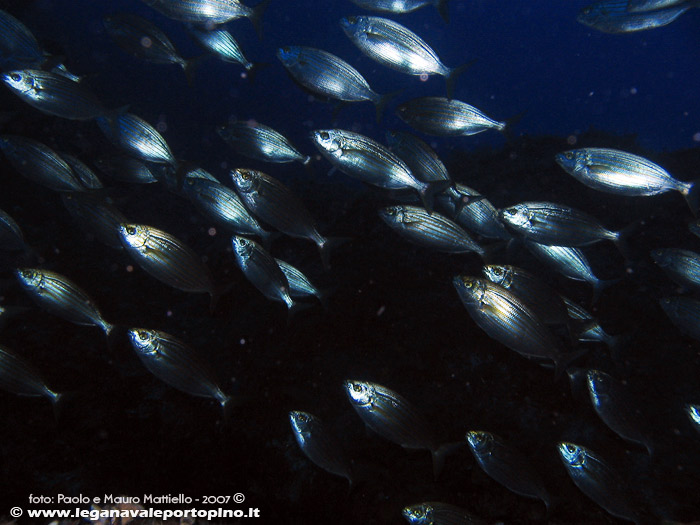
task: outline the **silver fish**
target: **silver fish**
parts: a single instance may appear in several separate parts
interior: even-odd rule
[[[455,449],[456,444],[450,444],[439,446],[434,433],[434,425],[430,423],[419,414],[410,403],[398,394],[381,385],[375,383],[353,380],[345,380],[344,386],[350,402],[357,413],[367,426],[381,436],[407,449],[426,449],[431,451],[433,459],[433,470],[436,478],[442,469],[445,456]]]
[[[498,210],[476,190],[458,182],[453,188],[449,188],[443,193],[436,196],[437,201],[450,215],[455,216],[455,221],[466,229],[483,237],[508,240],[513,238],[499,219]]]
[[[138,116],[128,113],[100,117],[96,121],[100,129],[113,144],[144,161],[158,163],[165,163],[176,167],[177,163],[166,141],[156,129]]]
[[[387,131],[386,136],[387,142],[391,150],[399,156],[407,164],[414,175],[420,180],[424,182],[435,181],[452,180],[446,168],[435,152],[430,146],[420,139],[411,134],[399,131]]]
[[[456,276],[453,280],[453,284],[461,300],[474,322],[492,338],[514,351],[529,358],[554,360],[557,377],[561,373],[572,358],[578,357],[577,353],[567,353],[563,343],[551,333],[547,327],[521,299],[506,289],[483,278],[464,276]]]
[[[566,277],[575,280],[587,282],[592,285],[594,294],[592,299],[596,301],[603,289],[620,281],[619,279],[605,280],[601,280],[595,276],[589,262],[582,251],[578,248],[561,246],[546,245],[526,240],[525,245],[529,251],[538,258],[551,266],[557,271]]]
[[[685,334],[699,341],[700,341],[700,301],[687,297],[675,296],[677,297],[665,297],[660,300],[660,304],[665,313],[677,328],[678,328]]]
[[[259,33],[262,16],[270,0],[264,0],[254,7],[245,6],[238,0],[141,0],[147,5],[155,9],[165,16],[178,21],[206,25],[216,25],[225,23],[238,18],[248,18]]]
[[[688,224],[688,228],[690,232],[699,237],[700,237],[700,220],[697,220],[693,221]]]
[[[488,522],[474,515],[459,507],[453,505],[440,502],[425,502],[419,504],[411,505],[406,507],[402,510],[402,514],[406,521],[412,525],[487,525]]]
[[[94,302],[87,293],[63,275],[46,270],[25,268],[16,270],[16,275],[22,287],[39,306],[49,312],[75,324],[99,326],[108,337],[114,326],[105,320]]]
[[[685,197],[692,211],[696,212],[698,208],[698,186],[693,182],[682,182],[675,179],[664,169],[642,157],[619,150],[600,148],[582,148],[557,154],[554,159],[565,171],[587,186],[600,191],[628,196],[650,196],[672,191],[678,191]]]
[[[565,246],[582,246],[589,245],[602,240],[609,240],[617,244],[621,241],[623,236],[621,232],[617,232],[606,229],[598,220],[588,214],[570,207],[550,202],[534,202],[530,201],[517,204],[503,209],[499,211],[499,216],[506,225],[521,237],[541,244]]]
[[[651,11],[639,11],[629,12],[628,7],[628,0],[603,0],[583,8],[579,12],[577,16],[578,22],[602,32],[615,34],[620,33],[628,33],[662,27],[672,22],[694,5],[690,2],[684,3],[663,9],[658,9]]]
[[[119,231],[124,248],[145,271],[162,282],[177,289],[189,292],[209,293],[213,303],[219,293],[209,270],[196,253],[181,241],[168,233],[146,225],[124,223],[119,226]]]
[[[580,342],[601,342],[607,345],[614,356],[622,345],[630,338],[625,334],[613,336],[605,332],[603,328],[595,317],[583,308],[566,297],[560,296],[566,306],[568,315],[573,319],[579,321],[586,321],[583,330],[578,333],[577,337]]]
[[[494,120],[487,116],[478,109],[459,100],[451,100],[441,97],[421,97],[413,99],[398,106],[396,113],[400,119],[417,130],[429,135],[442,136],[471,136],[492,129],[507,135],[512,122]]]
[[[351,466],[345,457],[342,448],[337,440],[317,417],[307,412],[295,411],[289,411],[289,418],[295,439],[301,450],[315,465],[332,474],[346,478],[352,486]]]
[[[234,190],[217,182],[197,177],[187,177],[183,185],[184,192],[197,209],[208,218],[226,227],[236,233],[243,235],[257,235],[268,243],[271,233],[263,229],[256,219],[250,214]]]
[[[298,161],[305,165],[310,161],[310,157],[302,154],[280,133],[269,127],[255,122],[245,121],[237,121],[218,127],[217,132],[221,138],[236,151],[248,157],[265,162],[284,163]]]
[[[158,181],[155,175],[146,164],[142,161],[132,157],[120,154],[112,156],[99,158],[94,161],[95,165],[103,172],[115,180],[128,183],[139,184],[150,184]]]
[[[231,170],[231,176],[238,194],[251,212],[273,227],[289,236],[308,239],[316,243],[325,266],[328,266],[329,239],[320,234],[315,220],[300,199],[288,188],[276,179],[260,171],[241,169]]]
[[[430,214],[424,208],[404,205],[385,207],[378,212],[383,221],[401,235],[415,243],[428,248],[447,253],[462,253],[475,252],[483,258],[485,254],[484,249],[480,246],[458,225],[449,219],[437,213]]]
[[[19,250],[23,250],[26,246],[23,234],[19,226],[11,216],[1,209],[0,210],[0,249],[10,251]]]
[[[319,49],[300,46],[285,46],[277,50],[277,56],[293,80],[303,88],[321,96],[325,98],[349,102],[371,101],[376,107],[376,120],[380,121],[385,106],[394,93],[381,95],[372,90],[365,78],[352,66],[335,55]]]
[[[288,263],[278,258],[274,259],[282,271],[285,275],[289,284],[291,297],[302,297],[315,296],[325,307],[325,294],[318,289],[300,270]]]
[[[684,4],[689,0],[627,0],[627,10],[630,12],[638,12],[651,11]]]
[[[233,251],[239,266],[248,280],[264,295],[268,298],[277,301],[284,302],[290,312],[296,305],[291,296],[288,280],[274,258],[258,244],[251,240],[236,235],[232,239]]]
[[[312,131],[312,139],[320,152],[331,164],[345,174],[369,184],[388,189],[406,189],[411,188],[418,192],[426,209],[431,213],[434,194],[442,190],[449,185],[449,181],[438,181],[430,183],[419,181],[402,160],[382,145],[366,136],[356,133],[339,129]]]
[[[22,396],[37,397],[47,397],[53,405],[56,412],[63,395],[54,391],[46,385],[39,372],[27,361],[6,347],[0,346],[0,389]]]
[[[115,43],[125,51],[142,60],[156,64],[175,64],[181,67],[189,79],[194,61],[184,59],[179,53],[172,42],[161,29],[148,20],[131,13],[114,13],[103,18],[103,23],[108,34]]]
[[[2,135],[0,139],[0,147],[17,171],[32,181],[55,191],[67,192],[84,191],[85,187],[77,177],[72,169],[58,153],[42,143],[25,137],[10,135]]]
[[[344,32],[357,47],[366,55],[380,64],[400,72],[415,76],[428,75],[440,75],[446,78],[448,98],[452,98],[456,78],[468,68],[472,63],[468,63],[455,68],[449,68],[442,63],[433,49],[417,35],[404,26],[386,18],[363,16],[352,16],[340,19],[340,24]]]
[[[71,168],[76,178],[78,179],[85,189],[92,190],[103,188],[103,185],[95,173],[84,163],[79,159],[69,154],[61,153],[60,156]]]
[[[404,14],[413,12],[428,5],[434,5],[445,22],[448,23],[449,21],[447,6],[449,0],[350,0],[357,6],[367,10],[385,13]]]
[[[696,404],[688,404],[685,408],[686,413],[694,427],[700,433],[700,405]]]
[[[139,328],[135,328],[128,331],[130,341],[137,355],[146,368],[159,379],[176,389],[194,396],[213,398],[219,402],[226,418],[227,405],[231,401],[231,397],[223,393],[216,380],[215,375],[211,369],[197,354],[193,349],[175,337],[162,331]]]
[[[5,11],[0,10],[0,70],[4,71],[18,69],[23,69],[27,67],[39,67],[44,63],[47,57],[43,52],[39,43],[27,27],[17,19]]]
[[[548,513],[551,507],[552,498],[537,471],[528,459],[519,452],[507,444],[503,439],[496,435],[485,431],[469,431],[466,435],[467,442],[474,457],[482,469],[492,478],[510,490],[520,495],[541,500],[545,503]]]
[[[638,409],[639,404],[636,399],[633,399],[625,385],[608,374],[598,370],[589,370],[587,374],[587,384],[591,401],[594,409],[598,415],[608,427],[625,440],[640,444],[646,448],[650,456],[653,452],[653,443],[645,417]]]
[[[102,243],[113,248],[119,249],[123,248],[119,231],[120,224],[128,222],[126,218],[114,205],[110,198],[100,194],[86,192],[68,193],[62,195],[62,202],[72,217],[80,227],[97,238]]]
[[[211,29],[207,27],[203,28],[196,26],[188,25],[187,30],[194,40],[203,48],[224,62],[241,64],[252,76],[252,71],[256,65],[248,60],[244,55],[239,45],[230,32],[224,29],[216,28]]]
[[[601,507],[614,516],[639,523],[645,523],[649,521],[644,515],[643,507],[637,499],[630,485],[600,457],[584,447],[570,442],[560,442],[558,446],[560,457],[570,477],[579,489]]]
[[[655,261],[673,281],[682,286],[691,288],[700,289],[700,255],[690,250],[678,249],[656,249],[651,251],[651,257]]]
[[[27,69],[11,71],[0,74],[0,77],[10,90],[26,103],[47,114],[74,120],[87,120],[102,116],[108,113],[96,96],[80,84],[62,75],[36,69]]]

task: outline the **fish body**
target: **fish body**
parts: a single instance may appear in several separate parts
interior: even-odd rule
[[[674,297],[666,297],[661,299],[660,304],[665,313],[677,328],[678,328],[685,334],[695,339],[700,341],[700,301],[689,297],[676,296]]]
[[[228,30],[218,28],[212,29],[189,25],[188,32],[201,47],[220,59],[225,62],[241,64],[246,70],[250,70],[255,66],[244,55],[240,46]]]
[[[323,303],[325,299],[322,293],[300,270],[288,263],[280,259],[276,258],[275,260],[287,279],[289,286],[291,297],[302,297],[315,296]]]
[[[248,157],[265,162],[284,163],[296,161],[307,164],[311,158],[302,154],[282,135],[270,127],[255,122],[243,121],[236,121],[220,127],[216,130],[222,139],[236,151]]]
[[[633,492],[628,483],[600,457],[584,447],[568,442],[561,442],[558,446],[560,457],[570,477],[579,489],[601,507],[614,516],[643,524],[648,522],[641,513],[640,505],[634,501]]]
[[[617,243],[622,235],[618,232],[614,232],[605,228],[598,220],[586,213],[567,206],[548,202],[523,202],[501,210],[498,215],[506,225],[519,236],[541,244],[564,246],[582,246],[589,245],[602,240],[609,240]]]
[[[328,472],[346,478],[352,484],[351,466],[343,454],[343,450],[336,438],[329,432],[320,419],[310,413],[298,411],[290,411],[289,416],[290,422],[295,439],[300,448],[307,458],[319,467]]]
[[[103,188],[103,185],[97,176],[86,164],[76,157],[72,155],[61,152],[60,156],[71,168],[75,177],[79,180],[83,187],[88,190],[94,190]]]
[[[483,278],[463,276],[458,276],[453,279],[453,284],[461,300],[474,322],[492,338],[514,351],[528,358],[547,359],[554,361],[558,373],[567,360],[565,349],[562,344],[528,306],[518,297],[506,289]]]
[[[167,143],[160,133],[152,126],[136,115],[127,113],[116,115],[109,115],[98,118],[97,123],[100,129],[113,144],[130,154],[144,161],[158,163],[162,163],[176,166],[177,163]]]
[[[651,11],[670,7],[679,6],[687,2],[689,0],[627,0],[627,10],[630,12],[638,12]]]
[[[22,396],[37,397],[47,397],[55,407],[63,396],[48,387],[37,370],[27,361],[19,356],[14,352],[5,347],[0,346],[0,389]]]
[[[652,258],[664,271],[673,281],[682,286],[696,289],[700,288],[700,255],[690,250],[678,249],[656,249],[651,252]]]
[[[700,432],[700,405],[694,404],[688,404],[685,408],[686,413],[691,423],[698,432]]]
[[[507,122],[500,122],[492,119],[476,108],[459,100],[451,100],[441,97],[420,97],[408,101],[398,106],[396,112],[399,118],[412,127],[428,135],[441,136],[471,136],[491,129],[501,132],[506,132]]]
[[[435,52],[424,40],[404,26],[386,18],[365,16],[351,16],[341,19],[340,23],[341,27],[350,40],[367,56],[382,65],[403,73],[416,76],[425,75],[439,75],[445,77],[447,84],[448,98],[452,96],[454,80],[467,67],[449,68],[443,64]]]
[[[23,250],[26,246],[23,234],[19,226],[11,216],[4,211],[0,209],[0,249],[10,251],[19,250]]]
[[[290,294],[290,287],[286,276],[272,256],[258,244],[251,240],[238,236],[232,237],[233,251],[239,266],[248,280],[264,295],[268,298],[277,301],[284,302],[289,310],[295,307],[295,303]]]
[[[110,177],[118,181],[135,184],[150,184],[158,181],[158,179],[147,165],[142,161],[133,157],[119,154],[112,156],[99,158],[94,161],[96,166]]]
[[[183,185],[184,192],[199,211],[209,218],[237,233],[243,235],[256,235],[268,240],[270,233],[264,230],[255,218],[248,211],[234,190],[217,182],[206,179],[194,177],[187,177]]]
[[[165,16],[178,21],[200,24],[223,24],[232,20],[244,17],[250,18],[255,16],[255,10],[243,4],[237,0],[142,0],[145,4],[155,9]]]
[[[57,273],[45,270],[25,268],[16,270],[16,275],[21,286],[37,305],[49,312],[73,323],[81,325],[91,325],[100,327],[108,336],[114,326],[104,320],[97,306],[87,293],[66,277]]]
[[[0,77],[12,92],[25,102],[44,113],[72,120],[88,120],[105,115],[107,111],[94,94],[89,91],[79,83],[72,80],[63,75],[37,69],[13,70],[0,74]]]
[[[556,162],[568,173],[588,187],[604,192],[628,196],[652,196],[671,191],[678,191],[685,197],[694,212],[697,208],[697,188],[693,182],[684,182],[676,180],[666,170],[642,157],[619,150],[600,148],[583,148],[560,153],[555,156]]]
[[[551,497],[540,476],[529,460],[518,451],[507,444],[503,439],[496,435],[485,431],[469,431],[466,436],[467,442],[474,457],[482,469],[492,478],[510,490],[520,495],[542,500],[549,510],[551,503]]]
[[[586,310],[566,297],[560,296],[566,307],[568,315],[574,320],[579,321],[585,321],[585,325],[582,330],[577,335],[578,340],[582,342],[601,342],[607,345],[611,351],[615,351],[624,339],[620,336],[613,336],[605,332],[605,331],[596,318]]]
[[[447,4],[449,0],[350,0],[356,5],[361,8],[377,12],[385,13],[402,14],[411,13],[419,9],[429,5],[434,5],[445,22],[447,23],[449,19],[447,8]]]
[[[591,401],[594,409],[599,416],[608,427],[625,440],[640,444],[645,447],[651,456],[653,449],[653,445],[646,424],[644,415],[637,411],[638,404],[630,395],[626,387],[610,375],[598,370],[589,370],[587,374],[587,384]]]
[[[0,70],[5,71],[33,67],[37,68],[44,63],[47,57],[43,52],[38,42],[34,36],[22,22],[3,10],[0,10]]]
[[[222,392],[210,367],[199,357],[195,351],[183,342],[171,335],[161,331],[138,328],[128,330],[128,335],[132,346],[140,360],[149,371],[159,379],[176,389],[194,396],[213,398],[225,409],[231,398]]]
[[[92,234],[105,245],[119,249],[123,248],[119,231],[120,224],[128,222],[126,218],[114,205],[111,199],[102,195],[88,192],[62,194],[62,202],[72,217],[81,228]]]
[[[508,240],[513,236],[508,232],[499,218],[498,210],[476,190],[460,183],[456,183],[454,187],[435,197],[437,201],[462,227],[483,237]]]
[[[628,33],[662,27],[671,23],[693,6],[690,2],[682,3],[665,8],[648,11],[629,11],[628,6],[628,0],[603,0],[583,8],[578,13],[577,20],[587,26],[606,33]]]
[[[401,235],[415,243],[428,248],[447,253],[462,253],[475,252],[484,257],[485,253],[483,248],[476,243],[459,225],[447,218],[437,213],[430,214],[424,208],[404,205],[385,207],[378,212],[383,221]]]
[[[451,181],[451,178],[446,168],[433,149],[423,141],[417,137],[408,133],[397,131],[388,131],[386,134],[387,142],[392,152],[399,156],[406,163],[413,174],[420,180],[424,182],[437,181]]]
[[[25,137],[10,135],[1,135],[0,140],[0,148],[10,161],[17,171],[32,181],[55,191],[64,192],[71,192],[84,191],[85,187],[67,162],[56,152],[42,143]]]
[[[488,522],[474,515],[459,507],[453,505],[440,502],[425,502],[418,504],[412,505],[405,507],[402,511],[403,516],[409,524],[414,525],[487,525]]]
[[[218,293],[211,274],[206,266],[195,252],[174,236],[150,226],[126,223],[119,226],[119,231],[124,247],[143,270],[162,282],[177,289],[189,292],[209,293],[214,298]]]

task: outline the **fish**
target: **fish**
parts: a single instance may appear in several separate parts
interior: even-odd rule
[[[89,192],[62,193],[62,201],[71,216],[82,229],[91,234],[102,243],[110,247],[121,250],[123,247],[119,231],[120,224],[128,222],[126,217],[114,205],[112,199],[101,194]]]
[[[350,0],[356,5],[361,8],[373,11],[385,13],[402,14],[411,13],[419,9],[429,5],[434,5],[445,23],[449,23],[448,9],[447,6],[449,0]]]
[[[199,293],[208,293],[212,299],[212,309],[220,293],[209,270],[196,253],[177,238],[163,231],[150,226],[130,223],[123,223],[118,227],[123,246],[142,269],[158,280],[170,286],[183,291]]]
[[[444,192],[436,196],[436,202],[451,215],[457,223],[469,231],[486,238],[509,240],[513,237],[507,230],[499,218],[498,211],[489,200],[483,197],[477,190],[460,183],[456,183],[453,188],[449,188]]]
[[[685,411],[691,423],[698,432],[700,432],[700,405],[696,404],[687,404],[685,407]]]
[[[538,258],[551,266],[558,272],[570,279],[587,282],[593,286],[593,302],[596,301],[604,289],[620,281],[618,279],[602,280],[595,276],[588,260],[580,249],[573,247],[546,245],[526,240],[525,245],[530,252]]]
[[[146,162],[168,164],[174,167],[178,165],[166,141],[156,129],[138,116],[128,113],[120,113],[122,114],[99,117],[96,121],[100,129],[104,134],[114,145],[128,153]]]
[[[655,249],[651,251],[651,257],[659,267],[661,267],[668,277],[681,286],[697,289],[700,289],[700,255],[690,250],[678,249]]]
[[[276,257],[275,260],[287,279],[289,286],[291,296],[301,298],[311,296],[315,296],[325,308],[326,304],[326,295],[315,286],[300,270],[288,263]]]
[[[94,161],[95,165],[103,172],[115,180],[133,184],[149,184],[157,182],[158,179],[148,166],[141,160],[125,155],[120,154],[110,156],[100,157]]]
[[[237,262],[246,277],[263,295],[272,300],[284,302],[290,312],[297,306],[291,296],[289,283],[284,273],[280,268],[275,259],[264,248],[254,241],[240,236],[233,236],[232,240],[233,250]]]
[[[692,221],[688,224],[688,228],[690,232],[699,237],[700,237],[700,219]]]
[[[325,267],[328,267],[329,255],[329,249],[333,243],[327,238],[320,234],[315,220],[300,199],[288,188],[276,179],[260,171],[244,169],[235,169],[230,172],[237,193],[250,211],[265,222],[280,231],[290,236],[309,239],[317,245]]]
[[[649,521],[643,510],[643,507],[628,482],[609,466],[602,458],[585,447],[569,442],[559,442],[558,447],[559,455],[570,477],[576,486],[587,496],[613,516],[638,523],[648,523]]]
[[[367,56],[382,65],[403,73],[416,76],[429,75],[439,75],[445,77],[447,88],[447,96],[451,99],[453,95],[456,78],[472,65],[473,61],[454,68],[449,68],[442,63],[433,49],[417,35],[404,26],[386,18],[365,16],[352,16],[341,18],[340,23],[341,27],[350,40]]]
[[[128,330],[128,337],[135,352],[145,367],[156,377],[170,386],[180,391],[194,396],[212,398],[219,402],[224,414],[224,419],[227,419],[227,408],[232,398],[224,393],[218,385],[215,375],[206,362],[190,347],[182,341],[171,335],[161,331],[141,328],[133,328]]]
[[[75,174],[73,170],[59,154],[41,142],[21,136],[11,135],[1,135],[0,140],[0,148],[7,157],[14,168],[22,175],[36,183],[55,191],[64,192],[71,192],[84,191],[85,187]]]
[[[244,67],[251,77],[254,73],[254,70],[263,64],[255,64],[249,61],[245,56],[239,44],[228,30],[217,28],[201,27],[189,24],[187,30],[191,37],[204,49],[224,62],[240,64]]]
[[[577,15],[577,22],[602,32],[614,34],[621,33],[628,33],[662,27],[671,23],[693,6],[690,2],[680,4],[663,9],[656,9],[652,11],[637,11],[629,12],[628,7],[628,0],[603,0],[582,8]]]
[[[255,218],[250,214],[237,194],[234,190],[226,186],[208,179],[193,177],[186,177],[183,188],[185,194],[200,212],[208,218],[238,234],[245,235],[255,235],[260,237],[268,243],[272,232],[265,231]]]
[[[162,30],[150,21],[132,13],[114,13],[103,17],[103,24],[109,37],[121,48],[135,57],[153,64],[176,64],[182,68],[189,80],[191,80],[192,70],[197,61],[184,59],[179,53],[172,42]]]
[[[439,502],[426,502],[403,507],[402,514],[407,522],[413,525],[487,525],[488,522],[469,512],[459,507],[450,504]]]
[[[566,306],[568,315],[575,320],[585,322],[583,329],[577,335],[578,340],[582,342],[601,342],[609,347],[613,356],[616,356],[621,346],[629,340],[629,334],[623,334],[614,336],[607,333],[606,332],[595,317],[579,305],[566,297],[560,296]]]
[[[514,351],[529,358],[553,360],[555,367],[555,373],[557,377],[564,371],[568,363],[581,355],[576,352],[568,352],[562,343],[521,299],[506,289],[483,278],[456,275],[453,279],[453,285],[473,321],[492,338]]]
[[[619,231],[611,231],[604,227],[597,219],[586,213],[567,206],[549,202],[534,202],[530,201],[517,204],[500,210],[499,215],[504,224],[519,236],[541,244],[576,247],[589,245],[604,240],[609,240],[617,245],[622,242],[623,234]]]
[[[1,209],[0,210],[0,249],[10,251],[24,250],[26,247],[24,236],[19,226],[13,218],[8,213]]]
[[[689,0],[627,0],[627,10],[630,12],[638,12],[651,11],[684,4]]]
[[[506,443],[500,436],[484,431],[469,431],[466,435],[467,442],[474,457],[481,468],[492,478],[510,490],[520,495],[541,500],[546,504],[548,515],[551,509],[552,498],[541,477],[529,460],[519,452]]]
[[[665,297],[659,300],[660,305],[668,317],[672,322],[680,331],[696,340],[700,341],[700,301],[689,297],[675,296],[673,297]]]
[[[424,208],[404,205],[397,205],[379,209],[379,215],[385,223],[398,233],[412,242],[428,248],[447,253],[465,253],[474,252],[484,258],[486,254],[485,250],[480,246],[458,225],[449,219],[437,213],[430,214]]]
[[[20,268],[14,272],[21,286],[35,303],[45,310],[74,324],[96,326],[100,327],[108,337],[112,331],[114,326],[104,319],[97,306],[87,293],[65,276],[51,271],[32,268]]]
[[[268,126],[251,121],[234,121],[217,128],[217,134],[236,151],[248,157],[265,162],[284,163],[296,161],[306,165],[310,162],[310,157],[302,154],[292,145],[290,141],[281,134]]]
[[[364,135],[340,129],[314,130],[311,137],[321,154],[335,167],[345,174],[368,184],[387,189],[406,189],[411,188],[418,192],[426,209],[432,213],[434,195],[450,185],[449,181],[422,182],[417,179],[403,161],[384,146]]]
[[[694,182],[684,182],[674,179],[666,170],[643,157],[615,149],[597,148],[582,148],[557,154],[554,159],[566,172],[585,185],[599,191],[627,196],[652,196],[671,191],[677,191],[683,195],[692,211],[696,214],[699,204],[698,185]]]
[[[411,404],[396,392],[376,383],[354,380],[345,380],[344,385],[347,396],[353,408],[368,427],[381,436],[407,449],[426,449],[431,451],[433,462],[433,471],[436,479],[443,468],[445,456],[454,451],[459,444],[452,443],[440,446],[434,432],[434,425],[417,412]]]
[[[566,306],[557,291],[541,279],[524,269],[509,265],[486,265],[482,267],[482,274],[490,281],[508,290],[519,298],[546,324],[568,324],[569,318]]]
[[[399,131],[386,131],[386,139],[391,151],[398,155],[408,166],[413,174],[420,180],[424,182],[437,181],[452,180],[445,166],[431,147],[423,141],[417,137],[408,133]]]
[[[60,153],[61,158],[69,165],[72,170],[74,175],[86,190],[95,190],[103,188],[103,186],[100,180],[97,176],[88,166],[75,156],[65,153]]]
[[[64,394],[56,392],[48,386],[42,378],[39,372],[26,360],[6,347],[0,345],[0,389],[20,396],[39,397],[47,397],[54,407],[54,413],[58,416],[58,408]]]
[[[301,46],[286,46],[278,49],[277,57],[293,80],[304,89],[328,99],[332,99],[347,102],[354,102],[371,101],[376,107],[376,121],[380,122],[383,111],[387,103],[396,93],[381,95],[372,90],[365,78],[352,66],[337,56],[320,49]]]
[[[639,444],[646,448],[650,456],[653,454],[653,441],[644,414],[638,410],[639,403],[630,394],[626,386],[608,374],[599,370],[588,370],[587,375],[587,383],[590,399],[597,414],[610,429],[627,441]]]
[[[44,53],[38,41],[28,28],[20,21],[5,11],[0,9],[0,70],[4,71],[32,67],[38,68],[46,61],[47,57]]]
[[[13,70],[0,74],[0,78],[11,91],[27,104],[46,114],[72,120],[90,120],[107,114],[111,112],[105,108],[94,94],[80,84],[63,75],[37,69]]]
[[[317,466],[330,473],[347,479],[352,487],[353,480],[351,465],[346,458],[339,442],[329,431],[319,418],[307,412],[297,411],[289,411],[289,418],[295,440],[305,456]]]
[[[249,7],[236,0],[141,0],[147,5],[158,11],[165,16],[178,21],[203,25],[220,25],[239,18],[248,18],[260,36],[261,28],[262,17],[270,0],[264,0],[254,7]]]
[[[471,136],[491,129],[499,132],[507,136],[516,120],[506,121],[497,121],[489,117],[478,109],[464,102],[455,99],[451,100],[443,97],[419,97],[399,105],[396,110],[397,116],[407,124],[419,131],[428,135],[453,137],[458,136]]]

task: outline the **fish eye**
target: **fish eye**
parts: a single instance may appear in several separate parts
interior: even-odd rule
[[[329,140],[330,137],[328,133],[324,131],[319,134],[319,135],[322,140]]]
[[[241,175],[241,179],[245,181],[249,181],[251,179],[251,175],[247,172],[243,172]]]
[[[144,341],[148,340],[148,333],[145,331],[138,331],[137,334],[139,340]]]
[[[572,160],[574,156],[572,152],[565,152],[564,155],[565,158],[569,160]]]
[[[282,47],[281,49],[284,53],[288,53],[290,50],[290,48],[285,46],[286,47]]]
[[[352,23],[350,24],[355,24],[357,22],[357,18],[355,16],[351,16],[347,18],[348,22]]]
[[[248,240],[246,239],[240,239],[239,241],[239,245],[244,247],[248,245]]]
[[[136,228],[132,226],[129,226],[125,228],[128,235],[135,235],[136,233]]]
[[[589,14],[591,11],[590,7],[585,7],[585,8],[581,10],[581,13],[585,15]]]
[[[362,387],[358,384],[353,384],[353,386],[352,387],[355,392],[360,392],[362,391]]]
[[[18,82],[20,81],[22,77],[20,74],[16,73],[12,73],[10,76],[10,77],[13,81]]]

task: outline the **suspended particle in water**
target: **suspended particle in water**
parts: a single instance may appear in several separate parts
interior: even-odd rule
[[[152,41],[149,37],[145,36],[144,36],[140,39],[140,43],[142,47],[146,48],[150,48],[152,45]]]
[[[423,73],[419,75],[420,81],[425,82],[429,79],[429,75],[427,73]]]

